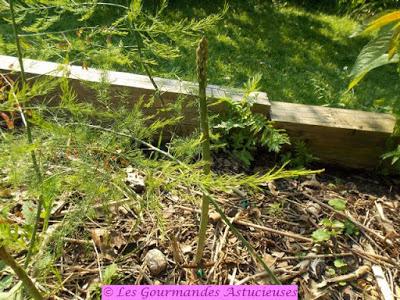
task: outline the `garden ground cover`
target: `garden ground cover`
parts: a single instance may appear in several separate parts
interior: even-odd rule
[[[193,198],[201,199],[197,191],[189,186],[182,186],[168,190],[153,185],[165,176],[161,172],[150,174],[134,167],[125,165],[125,181],[136,195],[134,199],[122,197],[113,201],[106,200],[110,191],[103,190],[104,199],[98,198],[88,199],[88,195],[79,191],[67,191],[55,200],[45,240],[34,270],[40,288],[56,299],[99,299],[99,287],[103,284],[258,284],[269,282],[262,267],[254,261],[246,249],[222,221],[220,215],[214,210],[209,211],[211,223],[207,231],[206,264],[201,274],[192,265],[196,242],[199,209]],[[398,231],[400,221],[397,215],[399,194],[396,180],[381,181],[367,174],[350,175],[332,170],[321,175],[273,181],[256,193],[248,193],[243,189],[236,193],[220,193],[215,197],[223,210],[284,284],[298,284],[300,299],[380,299],[379,287],[371,269],[372,265],[381,266],[390,277],[390,284],[395,287],[399,285],[398,269],[399,265],[398,241],[391,248],[370,233],[363,233],[346,223],[346,233],[340,233],[332,240],[320,232],[317,238],[329,240],[315,244],[312,237],[317,229],[321,230],[320,220],[339,222],[344,220],[319,203],[327,204],[329,200],[340,199],[348,216],[374,230],[383,237],[385,230],[379,218],[368,217],[379,215],[375,202],[382,208],[388,221]],[[3,203],[11,201],[9,220],[24,227],[29,215],[24,203],[24,189],[16,190],[7,187],[7,180],[2,180],[3,193],[0,199]],[[214,157],[219,173],[230,173],[235,162],[222,157]],[[62,245],[62,255],[50,263],[47,251],[53,251]],[[147,261],[149,253],[160,250],[156,266],[151,267]],[[108,174],[98,175],[97,182],[118,176],[112,169],[108,169]],[[157,204],[149,208],[149,195],[156,195]],[[14,281],[6,279],[4,288],[12,287]],[[352,278],[340,280],[342,274],[354,274]],[[56,239],[58,230],[69,234]],[[65,224],[74,224],[72,232]],[[102,182],[98,187],[105,189]],[[338,281],[330,282],[334,278]]]

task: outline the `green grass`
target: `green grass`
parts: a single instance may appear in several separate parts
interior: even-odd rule
[[[257,73],[262,74],[261,89],[268,93],[270,100],[362,109],[366,110],[391,111],[392,107],[399,106],[399,94],[400,90],[399,75],[394,65],[372,71],[354,91],[345,94],[349,80],[348,76],[360,50],[369,41],[368,37],[349,38],[359,24],[350,18],[309,11],[304,8],[295,6],[281,7],[266,4],[250,5],[243,2],[239,4],[230,4],[230,9],[221,24],[208,34],[210,42],[210,83],[239,87],[251,76]],[[170,6],[170,18],[201,17],[215,11],[223,5],[222,1],[202,1],[198,3],[194,1],[174,1]],[[194,50],[185,48],[183,58],[174,65],[163,65],[163,69],[178,68],[182,78],[193,79],[193,67],[187,68],[194,63]]]
[[[353,92],[345,93],[349,80],[349,74],[359,52],[368,41],[369,37],[348,38],[357,27],[358,22],[350,18],[321,12],[314,8],[308,9],[304,7],[291,5],[274,5],[263,1],[253,0],[251,1],[229,1],[229,9],[222,21],[206,33],[209,40],[210,55],[209,66],[209,82],[220,85],[240,87],[252,76],[258,73],[262,75],[261,90],[267,92],[271,100],[362,109],[376,111],[390,111],[399,106],[399,94],[400,90],[399,75],[395,66],[388,66],[372,71]],[[23,38],[26,57],[62,61],[66,55],[70,61],[82,64],[91,55],[89,65],[95,67],[105,67],[123,71],[144,73],[140,65],[135,62],[130,66],[114,40],[115,47],[101,45],[101,39],[90,42],[84,41],[74,32],[65,34],[65,42],[60,34],[60,44],[49,45],[37,38],[34,42]],[[181,57],[165,59],[156,58],[150,49],[144,52],[147,60],[155,63],[152,67],[154,75],[168,77],[173,76],[188,80],[195,80],[195,46],[193,36],[190,41],[185,39],[179,39],[175,42],[181,52]],[[170,0],[169,6],[163,15],[169,20],[180,20],[184,18],[194,18],[198,19],[223,10],[224,0],[186,1]],[[0,53],[15,55],[15,48],[10,37],[10,30],[0,24]],[[67,19],[57,25],[54,30],[70,29],[74,24]],[[122,39],[125,45],[135,45],[134,38],[127,36]],[[104,10],[100,10],[96,19],[100,23],[105,23]],[[73,49],[64,50],[67,38]],[[151,0],[147,4],[149,10],[153,10],[153,4]],[[120,12],[114,8],[110,13],[118,16]],[[135,59],[135,54],[129,54],[131,59]]]

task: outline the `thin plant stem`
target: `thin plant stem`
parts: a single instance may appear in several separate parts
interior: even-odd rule
[[[12,21],[12,25],[15,38],[15,42],[17,47],[18,57],[20,67],[22,84],[25,85],[27,84],[23,61],[23,57],[21,45],[18,34],[18,30],[15,18],[14,4],[14,0],[10,0],[10,9]],[[36,236],[40,219],[40,215],[42,208],[43,204],[43,200],[40,194],[39,198],[34,226],[32,230],[32,233],[28,250],[24,265],[25,269],[29,265],[30,259],[32,255],[33,250],[36,239]],[[17,102],[17,106],[20,112],[24,125],[26,128],[28,143],[32,145],[33,141],[31,127],[29,122],[25,116],[23,109],[20,105],[17,98],[14,93],[14,97]],[[42,185],[41,184],[43,180],[42,176],[36,155],[34,150],[31,151],[31,157],[33,168],[35,172],[38,185]]]
[[[155,90],[155,94],[157,99],[160,100],[162,106],[165,107],[165,103],[163,98],[161,94],[161,90],[159,88],[152,75],[150,70],[147,66],[144,61],[144,56],[142,51],[143,45],[143,40],[135,25],[131,23],[130,26],[131,33],[133,33],[137,42],[137,48],[140,59],[140,62],[145,72],[152,84]],[[159,136],[159,141],[161,141],[163,133],[162,129]]]
[[[21,8],[20,11],[29,11],[50,9],[55,8],[60,8],[59,4],[58,6],[54,5],[56,6],[43,6],[33,7]],[[121,8],[125,10],[129,9],[129,7],[119,4],[103,2],[97,2],[94,4],[99,5],[106,6],[110,6],[118,8]],[[74,5],[78,6],[89,5],[93,5],[93,2],[86,2],[84,3],[77,3]]]
[[[74,122],[72,123],[68,123],[65,125],[78,125],[83,126],[94,129],[100,130],[106,132],[112,133],[115,135],[126,137],[130,138],[136,142],[141,144],[147,147],[151,150],[159,153],[178,163],[180,165],[184,167],[188,168],[190,167],[177,159],[169,153],[156,147],[151,144],[147,142],[137,138],[133,135],[115,131],[111,129],[106,128],[96,125],[81,123]]]
[[[142,51],[143,45],[143,40],[135,25],[130,25],[131,31],[133,33],[137,42],[137,46],[138,52],[140,58],[140,62],[145,72],[152,84],[156,91],[156,96],[160,101],[163,107],[165,105],[164,101],[161,95],[161,92],[159,88],[152,75],[150,70],[144,61],[144,56]]]
[[[44,298],[34,284],[25,271],[15,260],[8,252],[4,246],[0,246],[0,259],[12,269],[21,281],[31,297],[36,300],[40,300],[44,299]]]
[[[204,174],[207,175],[210,173],[211,165],[210,139],[209,130],[207,104],[206,92],[207,80],[207,70],[208,48],[208,44],[207,40],[204,36],[199,43],[196,53],[197,72],[199,85],[200,123],[202,134],[202,158],[205,162],[204,169]],[[206,241],[206,234],[208,222],[209,200],[205,195],[203,195],[202,202],[200,226],[198,236],[198,241],[197,250],[194,263],[199,265],[202,259]]]
[[[82,30],[97,29],[100,27],[98,26],[91,26],[89,27],[78,27],[76,28],[59,31],[48,31],[44,32],[32,33],[19,34],[19,37],[26,37],[39,36],[48,35],[55,34],[53,35],[67,33],[71,32],[75,32],[78,30]]]

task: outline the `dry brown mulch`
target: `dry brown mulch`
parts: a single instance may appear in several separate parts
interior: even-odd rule
[[[315,176],[270,182],[261,193],[249,194],[245,190],[215,195],[225,213],[261,256],[283,284],[295,284],[299,286],[300,299],[385,299],[382,293],[389,290],[400,297],[400,216],[400,193],[397,180],[373,177],[355,172],[330,170]],[[134,210],[137,204],[126,198],[104,207],[100,204],[96,206],[96,214],[89,217],[89,222],[79,228],[74,235],[64,239],[62,246],[63,255],[53,264],[54,269],[43,278],[39,273],[33,275],[39,278],[39,288],[47,292],[52,290],[52,299],[82,299],[98,297],[99,286],[105,281],[104,270],[113,264],[119,267],[109,283],[116,284],[267,284],[271,282],[261,266],[254,260],[238,238],[232,233],[216,211],[211,209],[205,260],[201,269],[195,268],[192,263],[196,249],[199,220],[199,205],[201,197],[198,192],[183,187],[173,193],[161,192],[159,196],[159,207],[154,210],[144,209],[142,214]],[[74,202],[83,195],[69,194],[56,203],[60,204],[52,213],[50,231],[62,224],[62,218],[74,209]],[[347,224],[343,231],[323,242],[315,242],[311,236],[318,229],[323,229],[329,221],[333,224]],[[128,178],[131,182],[131,187],[140,195],[137,200],[145,204],[145,178],[138,170],[131,169]],[[333,199],[345,200],[346,210],[337,212],[327,203]],[[191,203],[192,196],[198,197],[198,203]],[[232,169],[232,165],[225,161],[227,170]],[[356,226],[349,225],[347,220],[351,220]]]
[[[299,285],[300,299],[383,299],[381,291],[387,283],[392,292],[400,296],[400,267],[399,250],[400,240],[399,195],[395,182],[377,180],[368,176],[336,174],[332,172],[310,177],[273,182],[261,193],[250,195],[245,192],[218,195],[218,202],[243,235],[253,246],[283,283]],[[196,248],[199,217],[199,205],[187,201],[185,195],[196,192],[184,188],[174,193],[163,193],[160,197],[159,215],[163,220],[162,224],[151,212],[139,216],[132,210],[129,202],[123,201],[114,205],[110,212],[103,214],[100,205],[98,217],[93,219],[80,230],[81,234],[65,240],[63,257],[55,265],[63,280],[63,288],[57,289],[57,283],[49,278],[43,288],[57,291],[53,298],[72,299],[85,299],[90,285],[100,281],[100,269],[112,263],[118,264],[118,275],[111,283],[119,284],[262,284],[270,282],[261,266],[257,264],[234,234],[228,228],[214,210],[210,212],[210,221],[204,267],[199,271],[191,265]],[[345,221],[343,214],[362,227],[349,234],[341,233],[325,242],[315,243],[311,237],[314,231],[323,227],[320,223],[324,218],[333,221]],[[328,201],[337,198],[346,200],[346,207],[341,216],[329,208]],[[160,266],[148,265],[146,258],[150,249],[158,249],[161,253]],[[379,281],[380,271],[385,278]]]

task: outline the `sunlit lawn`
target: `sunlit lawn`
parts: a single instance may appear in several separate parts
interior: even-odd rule
[[[349,38],[357,27],[357,22],[347,17],[341,17],[319,12],[315,9],[309,10],[296,6],[281,6],[269,4],[264,1],[250,0],[252,1],[229,1],[229,9],[222,21],[207,34],[210,46],[209,83],[238,87],[241,87],[248,78],[258,73],[262,74],[261,90],[267,92],[271,100],[354,108],[368,110],[389,111],[394,107],[398,107],[400,90],[399,75],[394,65],[372,71],[355,90],[345,93],[349,80],[348,75],[359,52],[368,41],[368,37]],[[154,74],[158,76],[182,78],[188,80],[195,80],[195,44],[188,44],[184,38],[177,42],[182,52],[181,57],[165,61],[158,61],[152,66]],[[184,18],[200,18],[221,11],[224,5],[224,0],[183,1],[170,0],[169,6],[163,15],[172,20],[180,20]],[[118,46],[101,55],[93,56],[89,66],[109,68],[124,71],[143,73],[143,69],[137,64],[129,64],[129,61],[121,61],[118,55]],[[59,53],[62,42],[56,45],[49,45],[39,39],[29,45],[22,39],[25,57],[59,61],[64,61],[63,53]],[[66,34],[69,43],[74,44],[74,50],[68,53],[69,62],[82,63],[82,57],[89,54],[98,46],[94,43],[89,44],[78,37],[74,31]],[[11,28],[0,24],[0,54],[16,55],[16,50],[13,44]],[[54,30],[73,28],[78,25],[68,21],[60,24]],[[124,38],[124,45],[136,44],[133,37],[128,36]],[[107,20],[101,13],[93,25],[98,25]],[[153,59],[151,49],[144,49],[146,58]],[[146,8],[152,10],[155,2],[147,1]],[[107,11],[117,15],[118,11]]]
[[[348,76],[355,60],[363,45],[368,42],[368,37],[349,38],[357,27],[357,22],[349,18],[307,11],[298,7],[278,7],[268,4],[250,5],[244,1],[235,1],[233,5],[232,1],[228,12],[221,24],[208,34],[210,41],[210,83],[240,87],[250,76],[260,72],[263,78],[261,89],[267,92],[271,100],[287,101],[312,104],[361,108],[367,110],[389,110],[394,106],[398,106],[400,90],[399,76],[394,65],[373,71],[353,92],[345,93],[349,81]],[[176,18],[205,16],[223,7],[223,1],[173,1],[170,5],[170,16]],[[184,48],[185,55],[173,64],[162,65],[164,69],[178,68],[180,75],[184,78],[194,79],[194,50]]]

